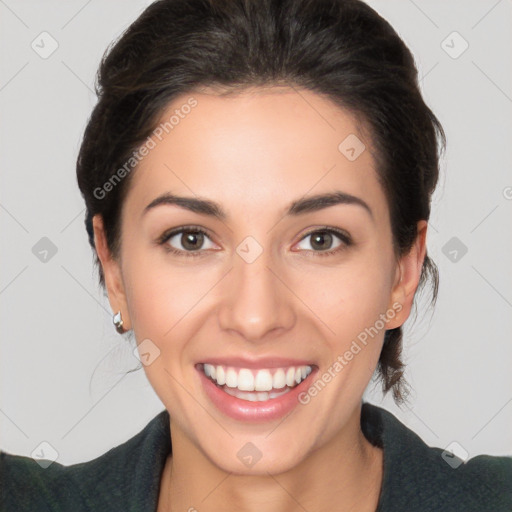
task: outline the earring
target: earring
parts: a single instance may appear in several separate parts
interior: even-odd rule
[[[118,333],[122,334],[124,332],[122,316],[120,311],[117,312],[117,313],[113,315],[113,322]]]

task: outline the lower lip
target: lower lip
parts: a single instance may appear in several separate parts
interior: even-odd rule
[[[252,402],[235,397],[226,393],[210,379],[205,375],[202,369],[197,369],[205,392],[212,402],[221,412],[234,419],[242,421],[257,422],[263,422],[278,419],[290,413],[299,403],[298,397],[300,393],[307,390],[310,384],[310,379],[316,372],[316,367],[313,367],[312,372],[303,381],[286,393],[276,398],[261,402]]]

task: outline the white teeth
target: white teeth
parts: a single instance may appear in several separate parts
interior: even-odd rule
[[[210,364],[204,364],[204,372],[208,377],[212,376],[214,368],[214,366]]]
[[[256,375],[254,386],[255,391],[270,391],[272,388],[272,377],[269,370],[259,370]]]
[[[238,389],[244,391],[255,391],[255,386],[254,377],[251,371],[247,369],[240,369],[238,376]]]
[[[271,369],[252,370],[245,368],[237,369],[220,365],[215,366],[206,362],[203,366],[203,372],[220,386],[225,386],[225,391],[232,395],[227,389],[237,390],[245,394],[244,399],[253,401],[258,400],[264,401],[279,395],[276,395],[276,390],[282,390],[287,387],[291,388],[298,384],[308,376],[312,370],[311,366],[307,366]],[[286,389],[279,394],[282,394],[290,390]],[[273,376],[271,371],[274,371]]]
[[[285,387],[286,385],[285,373],[283,369],[278,369],[274,375],[273,378],[273,386],[271,386],[275,389],[281,389]]]
[[[226,382],[226,377],[224,369],[222,366],[217,366],[216,371],[216,378],[217,384],[222,385],[224,385]]]
[[[291,390],[288,388],[283,391],[273,392],[264,392],[252,393],[226,387],[223,387],[224,391],[228,394],[237,398],[253,402],[261,402],[276,398],[287,393]]]
[[[295,377],[295,369],[292,367],[287,370],[286,377],[286,385],[291,387],[292,386],[294,385]]]
[[[224,390],[229,395],[249,401],[259,401],[258,394],[256,393],[252,393],[241,391],[235,388],[236,389],[225,387]]]
[[[277,398],[278,397],[289,392],[290,390],[291,389],[287,388],[283,391],[273,392],[269,392],[268,395],[269,395],[269,399]]]
[[[238,377],[237,373],[233,368],[229,368],[226,373],[226,386],[233,388],[236,388],[238,384]]]

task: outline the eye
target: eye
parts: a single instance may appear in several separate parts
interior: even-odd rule
[[[192,227],[183,227],[163,234],[159,241],[160,244],[168,251],[179,255],[188,256],[200,256],[203,250],[211,249],[216,247],[206,232],[200,228]]]
[[[298,248],[303,250],[317,252],[319,256],[322,256],[336,253],[351,245],[352,241],[349,235],[345,232],[329,228],[323,228],[312,231],[305,236],[297,246]],[[305,246],[309,243],[311,249]]]

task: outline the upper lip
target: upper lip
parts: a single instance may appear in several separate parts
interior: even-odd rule
[[[310,360],[302,359],[296,359],[274,356],[270,356],[259,358],[246,358],[229,356],[231,357],[212,357],[201,360],[201,363],[206,364],[211,364],[215,366],[219,365],[228,367],[245,368],[250,369],[273,368],[308,366],[315,366]]]

